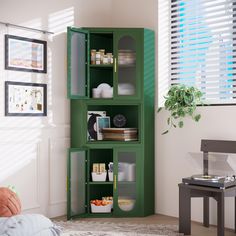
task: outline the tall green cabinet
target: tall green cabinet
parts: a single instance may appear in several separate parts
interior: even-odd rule
[[[68,96],[71,106],[71,147],[68,152],[68,163],[67,194],[68,198],[67,211],[68,220],[75,217],[139,217],[154,214],[154,90],[154,67],[155,63],[154,32],[148,29],[140,28],[79,28],[69,27],[67,34],[68,60]],[[96,117],[91,118],[90,114],[99,114],[105,112],[106,117],[110,117],[110,127],[122,130],[124,139],[103,140],[90,137],[89,132],[96,133]],[[91,211],[90,200],[101,199],[107,196],[113,196],[113,210],[108,213],[95,213]],[[112,176],[106,177],[105,181],[92,181],[91,173],[95,163],[105,163],[106,171],[111,163],[113,169]],[[125,133],[127,128],[134,128],[138,131],[134,139],[132,135]],[[120,171],[120,166],[126,166],[125,178],[124,172]],[[104,62],[100,64],[98,56],[103,56]],[[96,51],[102,50],[101,55],[91,54]],[[94,92],[100,91],[99,96]],[[109,86],[109,90],[103,89]],[[100,90],[96,91],[99,86]]]

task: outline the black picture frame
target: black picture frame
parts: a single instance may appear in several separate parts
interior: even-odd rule
[[[47,84],[33,83],[17,82],[9,81],[5,81],[5,116],[47,116]]]
[[[47,73],[47,42],[42,40],[27,38],[13,35],[5,34],[5,70],[23,71],[28,72]]]

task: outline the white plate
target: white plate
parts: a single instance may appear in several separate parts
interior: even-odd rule
[[[102,84],[98,85],[97,89],[101,89],[102,90],[106,89],[110,89],[111,87],[109,84],[105,83],[100,83]]]

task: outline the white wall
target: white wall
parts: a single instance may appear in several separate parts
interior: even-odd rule
[[[7,27],[0,25],[0,52],[2,56],[0,58],[0,91],[1,89],[0,106],[0,186],[14,185],[21,199],[24,212],[39,212],[51,217],[65,214],[66,210],[66,164],[67,150],[70,142],[69,135],[69,102],[66,97],[66,27],[72,25],[79,26],[110,26],[111,22],[111,0],[100,0],[98,4],[94,4],[94,0],[66,0],[58,1],[54,0],[50,1],[42,0],[41,1],[29,0],[16,1],[10,0],[3,0],[0,4],[0,21],[5,22],[22,25],[33,28],[43,29],[55,32],[55,34],[51,36],[44,35],[33,31],[28,31]],[[15,72],[4,69],[4,42],[3,38],[6,33],[33,38],[43,39],[48,41],[48,73],[44,74],[24,72]],[[13,81],[47,83],[48,87],[48,117],[4,117],[4,81]]]
[[[201,163],[200,143],[201,139],[215,139],[236,140],[236,110],[235,106],[216,106],[211,107],[200,107],[199,110],[203,117],[198,124],[190,120],[186,120],[184,128],[173,130],[168,134],[164,136],[160,134],[166,129],[167,112],[164,111],[155,116],[156,124],[156,160],[155,167],[156,172],[155,176],[156,184],[156,213],[178,217],[178,183],[185,177],[200,173],[201,169],[200,163]],[[157,32],[157,1],[153,0],[125,0],[117,1],[113,0],[112,10],[113,14],[113,23],[115,26],[134,27],[147,27],[153,29]],[[226,227],[233,228],[234,210],[234,205],[232,197],[226,200]],[[201,200],[192,199],[192,220],[198,221],[202,221],[202,205]],[[216,202],[212,199],[210,215],[212,223],[216,224]],[[161,79],[156,77],[156,92],[157,90],[157,84]],[[165,68],[163,68],[162,73],[165,73]],[[162,6],[165,7],[165,0]],[[156,105],[157,103],[157,93],[156,95]],[[159,20],[163,20],[161,17]],[[157,110],[157,104],[155,109]]]
[[[112,18],[113,26],[116,27],[144,27],[152,29],[154,29],[155,21],[155,10],[154,6],[156,1],[154,0],[119,0],[121,1],[112,0]]]

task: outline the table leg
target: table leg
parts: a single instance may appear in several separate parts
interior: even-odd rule
[[[234,212],[235,216],[235,234],[236,232],[236,197],[234,198],[235,202],[234,205],[235,203],[235,214]]]
[[[205,227],[209,227],[209,197],[203,197],[203,224]]]
[[[217,194],[217,236],[224,236],[224,193],[222,192]]]
[[[190,235],[191,233],[191,202],[190,189],[189,189],[186,187],[180,185],[179,188],[179,231],[180,233],[184,233],[186,235]]]

